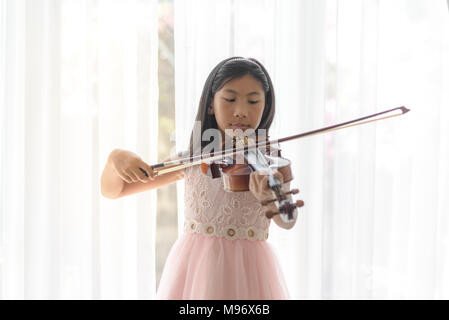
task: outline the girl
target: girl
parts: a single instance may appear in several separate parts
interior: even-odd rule
[[[267,242],[270,220],[264,215],[269,206],[262,207],[260,200],[273,198],[273,194],[267,185],[267,176],[259,172],[253,172],[250,177],[250,192],[226,192],[220,179],[214,179],[202,173],[199,165],[155,177],[151,168],[136,155],[127,151],[116,149],[111,154],[102,177],[102,194],[111,198],[116,198],[159,187],[185,178],[185,215],[184,234],[176,240],[167,258],[157,293],[157,299],[290,299],[288,289],[274,249]],[[267,135],[275,113],[275,97],[272,82],[267,72],[260,62],[252,58],[232,57],[221,62],[212,71],[208,77],[203,90],[196,119],[201,124],[201,134],[208,129],[219,129],[223,140],[228,130],[265,129]],[[190,154],[200,153],[208,142],[195,143],[193,131],[190,140]],[[295,225],[297,214],[295,210],[293,221],[286,223],[277,215],[273,219],[281,228],[290,229]],[[282,182],[282,174],[275,170],[275,176]],[[282,187],[288,192],[290,184],[286,183]],[[276,209],[275,205],[271,203],[271,209]],[[147,172],[150,177],[145,176],[143,170]],[[184,157],[189,154],[178,155]]]

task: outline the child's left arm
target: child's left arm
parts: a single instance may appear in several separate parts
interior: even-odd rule
[[[268,176],[258,172],[251,172],[250,179],[249,188],[255,197],[260,201],[266,199],[273,199],[275,196],[273,191],[267,186]],[[297,209],[295,209],[293,213],[294,220],[288,223],[284,222],[279,215],[274,215],[273,219],[278,226],[285,229],[291,229],[295,225],[297,218]],[[271,203],[264,207],[268,210],[277,211],[277,206],[273,203]],[[290,191],[290,182],[281,184],[284,192]],[[283,176],[279,171],[275,170],[274,176],[278,178],[283,183]],[[287,198],[292,201],[290,193]]]

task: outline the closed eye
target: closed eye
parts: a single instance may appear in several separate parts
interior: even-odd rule
[[[229,102],[233,102],[236,100],[234,99],[229,99],[223,98],[227,101]],[[249,101],[249,103],[254,104],[258,103],[260,101]]]

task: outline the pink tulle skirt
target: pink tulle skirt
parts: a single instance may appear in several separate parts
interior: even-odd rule
[[[258,299],[262,300],[269,299],[281,300],[290,298],[287,286],[274,248],[266,241],[253,241],[240,239],[230,240],[224,238],[199,234],[193,234],[185,232],[173,245],[168,256],[162,273],[156,299],[199,300],[236,300],[245,299],[249,300]]]

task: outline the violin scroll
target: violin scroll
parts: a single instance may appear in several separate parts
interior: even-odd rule
[[[268,200],[262,200],[261,203],[264,207],[265,206],[270,203],[273,202],[277,201],[277,199],[270,199]],[[286,196],[288,194],[295,194],[299,193],[299,190],[297,189],[293,189],[287,192],[285,192]]]
[[[284,193],[284,200],[281,201],[279,206],[278,207],[278,211],[268,210],[266,212],[266,216],[269,220],[270,219],[276,215],[281,214],[287,215],[287,219],[282,219],[287,222],[293,220],[293,211],[297,208],[303,207],[304,205],[304,201],[302,200],[298,200],[294,203],[292,203],[285,198],[285,195],[290,194],[296,194],[300,191],[297,189],[292,189],[292,190]],[[267,200],[262,200],[261,203],[264,207],[270,203],[278,201],[278,199],[271,199]]]

